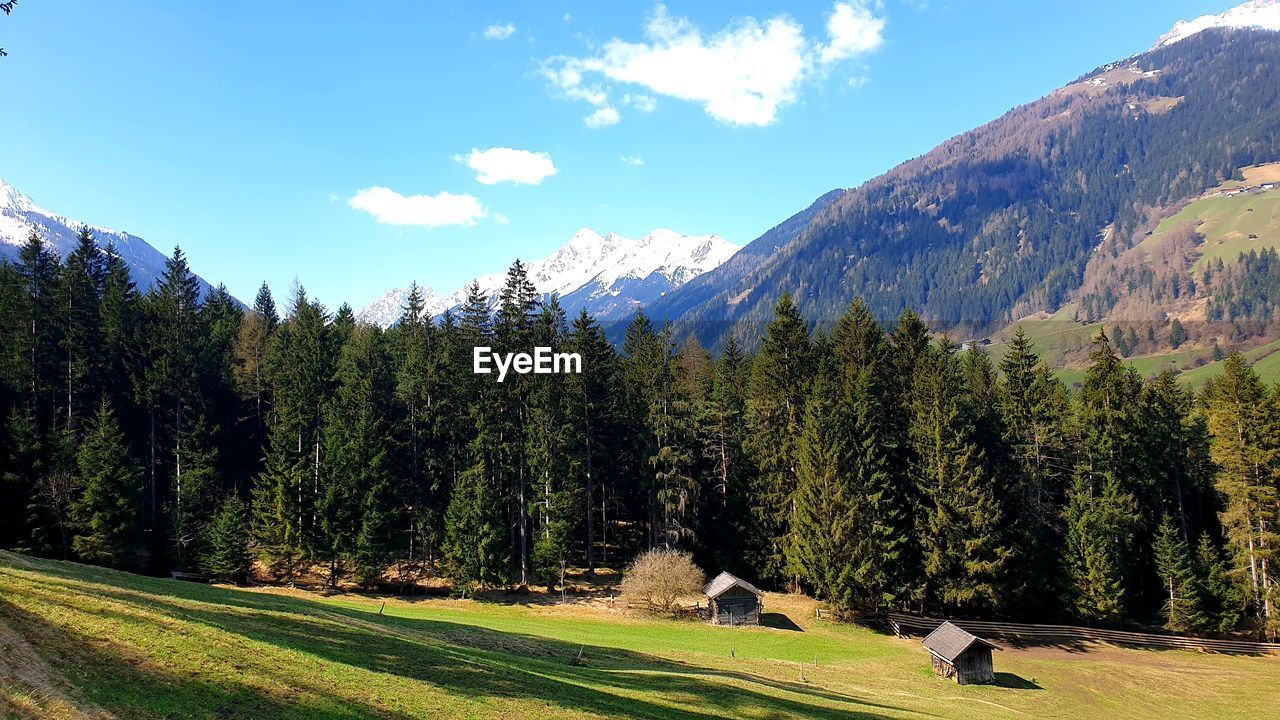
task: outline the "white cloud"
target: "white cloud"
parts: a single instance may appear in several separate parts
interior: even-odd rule
[[[620,160],[625,165],[638,167],[644,165],[644,160],[642,156],[636,155],[632,156],[621,156]]]
[[[598,128],[617,124],[620,120],[620,115],[616,109],[610,106],[605,106],[597,109],[590,115],[584,118],[585,124],[590,128]]]
[[[827,20],[827,31],[831,41],[820,50],[820,62],[825,65],[836,63],[856,56],[872,52],[879,48],[883,41],[883,33],[886,20],[882,17],[876,17],[866,3],[856,0],[852,2],[837,2]]]
[[[827,20],[828,43],[806,37],[802,25],[785,13],[762,21],[748,16],[709,36],[687,18],[673,16],[659,3],[645,30],[645,41],[631,42],[617,38],[607,41],[596,54],[584,57],[557,56],[544,62],[543,73],[566,99],[583,101],[597,108],[585,119],[588,127],[608,126],[621,120],[610,94],[618,87],[641,88],[650,93],[697,103],[712,117],[729,125],[767,125],[776,121],[779,109],[796,101],[804,81],[822,78],[833,65],[872,52],[881,45],[885,23],[878,0],[845,0],[835,3]],[[652,96],[624,91],[620,103],[647,113],[657,105]]]
[[[502,25],[489,25],[484,29],[483,37],[488,40],[505,40],[511,37],[515,33],[517,29],[515,25],[511,23],[507,23]]]
[[[510,221],[508,217],[500,213],[495,212],[491,214],[494,220],[494,221],[502,225],[507,225]]]
[[[450,225],[474,225],[477,219],[484,218],[489,212],[474,196],[466,194],[454,194],[442,191],[436,195],[414,195],[406,196],[388,188],[376,186],[357,191],[348,201],[349,207],[371,214],[379,224],[427,226],[431,228]]]
[[[492,185],[501,182],[538,185],[546,178],[558,173],[549,154],[542,152],[534,152],[506,147],[496,147],[484,150],[474,149],[464,158],[460,156],[454,156],[454,160],[464,160],[469,167],[477,172],[477,181],[483,184]]]

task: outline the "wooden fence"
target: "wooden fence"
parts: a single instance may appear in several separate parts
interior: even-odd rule
[[[1035,643],[1057,642],[1102,642],[1151,648],[1185,649],[1238,654],[1280,654],[1280,643],[1269,643],[1238,640],[1222,640],[1073,626],[1020,624],[988,621],[951,620],[952,623],[977,636]],[[926,635],[945,620],[895,613],[890,613],[879,619],[898,635]]]

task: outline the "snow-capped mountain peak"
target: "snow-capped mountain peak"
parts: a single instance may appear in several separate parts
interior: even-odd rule
[[[540,295],[558,294],[566,314],[571,316],[583,309],[602,319],[619,317],[693,278],[718,266],[740,249],[716,235],[690,236],[665,228],[656,229],[637,240],[612,232],[603,235],[590,228],[582,228],[550,256],[527,264],[528,277]],[[397,289],[388,293],[358,314],[359,319],[388,327],[398,319],[407,290]],[[494,305],[506,280],[506,271],[480,276],[476,282]],[[466,297],[468,283],[429,307],[436,314],[461,306]]]
[[[356,317],[357,322],[376,325],[385,329],[399,321],[403,314],[411,293],[410,286],[391,290],[360,310]],[[448,308],[445,299],[428,287],[418,286],[424,306],[424,317],[431,318],[442,313]]]
[[[1153,49],[1168,46],[1209,28],[1258,28],[1280,32],[1280,0],[1250,0],[1217,15],[1205,15],[1189,20],[1178,21],[1170,31],[1159,38]]]

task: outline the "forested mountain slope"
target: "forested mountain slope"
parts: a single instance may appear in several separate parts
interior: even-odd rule
[[[706,342],[722,342],[729,327],[761,327],[779,293],[792,291],[806,315],[827,326],[854,297],[864,296],[878,320],[888,321],[906,307],[916,308],[935,328],[964,332],[994,329],[1037,310],[1055,310],[1081,286],[1087,262],[1105,236],[1130,237],[1149,220],[1151,212],[1192,197],[1234,175],[1238,168],[1280,159],[1280,78],[1274,70],[1280,55],[1280,34],[1258,30],[1207,30],[1178,43],[1099,68],[1042,99],[1016,109],[838,197],[784,247],[738,278],[725,271],[708,278],[726,281],[712,297],[689,308],[681,320]],[[704,287],[675,291],[665,302],[678,307],[683,293],[707,293]]]

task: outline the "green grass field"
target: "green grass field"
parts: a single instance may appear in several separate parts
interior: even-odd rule
[[[1280,693],[1280,658],[1126,649],[1107,646],[1008,648],[995,656],[1000,686],[961,686],[934,676],[918,640],[903,640],[854,626],[812,621],[813,602],[794,596],[770,594],[766,600],[767,628],[718,628],[691,621],[647,619],[614,610],[602,601],[561,604],[387,599],[383,616],[379,599],[349,595],[325,598],[296,591],[254,591],[186,584],[0,552],[0,712],[4,717],[253,718],[509,718],[580,717],[753,718],[1261,718]]]
[[[1198,266],[1206,261],[1220,258],[1226,263],[1235,262],[1240,254],[1254,250],[1280,246],[1280,189],[1255,194],[1245,194],[1232,197],[1214,197],[1194,201],[1177,213],[1163,220],[1152,233],[1139,244],[1138,248],[1152,248],[1162,243],[1167,233],[1179,224],[1190,221],[1197,223],[1197,230],[1205,237]]]

